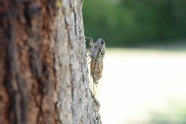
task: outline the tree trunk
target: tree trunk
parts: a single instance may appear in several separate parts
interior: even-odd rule
[[[99,107],[94,101],[94,97],[92,95],[89,84],[87,62],[86,64],[84,32],[82,13],[82,0],[10,0],[2,0],[0,3],[0,83],[0,124],[27,124],[89,124],[100,124]]]

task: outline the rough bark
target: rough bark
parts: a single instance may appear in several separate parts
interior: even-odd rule
[[[85,45],[82,12],[82,1],[80,0],[30,0],[4,0],[0,2],[0,63],[0,124],[27,124],[25,123],[34,124],[97,124],[101,123],[99,113],[98,114],[99,108],[95,102],[90,89],[88,75],[88,71],[85,54]]]

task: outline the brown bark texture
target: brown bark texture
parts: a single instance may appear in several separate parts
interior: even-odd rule
[[[89,84],[87,62],[86,64],[84,32],[82,13],[82,0],[1,0],[0,3],[0,124],[79,124],[100,124],[99,106],[94,101]]]

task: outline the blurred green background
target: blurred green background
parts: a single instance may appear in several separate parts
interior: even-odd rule
[[[142,45],[167,44],[175,42],[181,42],[179,41],[185,42],[186,36],[186,0],[84,0],[83,11],[85,31],[85,35],[88,36],[93,37],[95,40],[101,37],[105,39],[107,47],[130,47]]]
[[[103,124],[186,124],[186,82],[186,34],[186,0],[84,0],[83,9],[83,15],[85,31],[85,35],[91,37],[95,40],[101,37],[106,40],[106,47],[122,47],[122,49],[112,48],[107,49],[107,52],[104,61],[103,85],[101,89],[101,97],[100,99],[101,107],[100,111]]]

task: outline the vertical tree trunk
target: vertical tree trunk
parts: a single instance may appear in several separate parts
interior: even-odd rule
[[[85,45],[82,15],[82,0],[10,0],[2,0],[0,3],[0,78],[0,124],[7,124],[11,123],[20,124],[37,124],[100,124],[99,107],[95,103],[90,90],[89,86],[88,71],[85,54]]]

